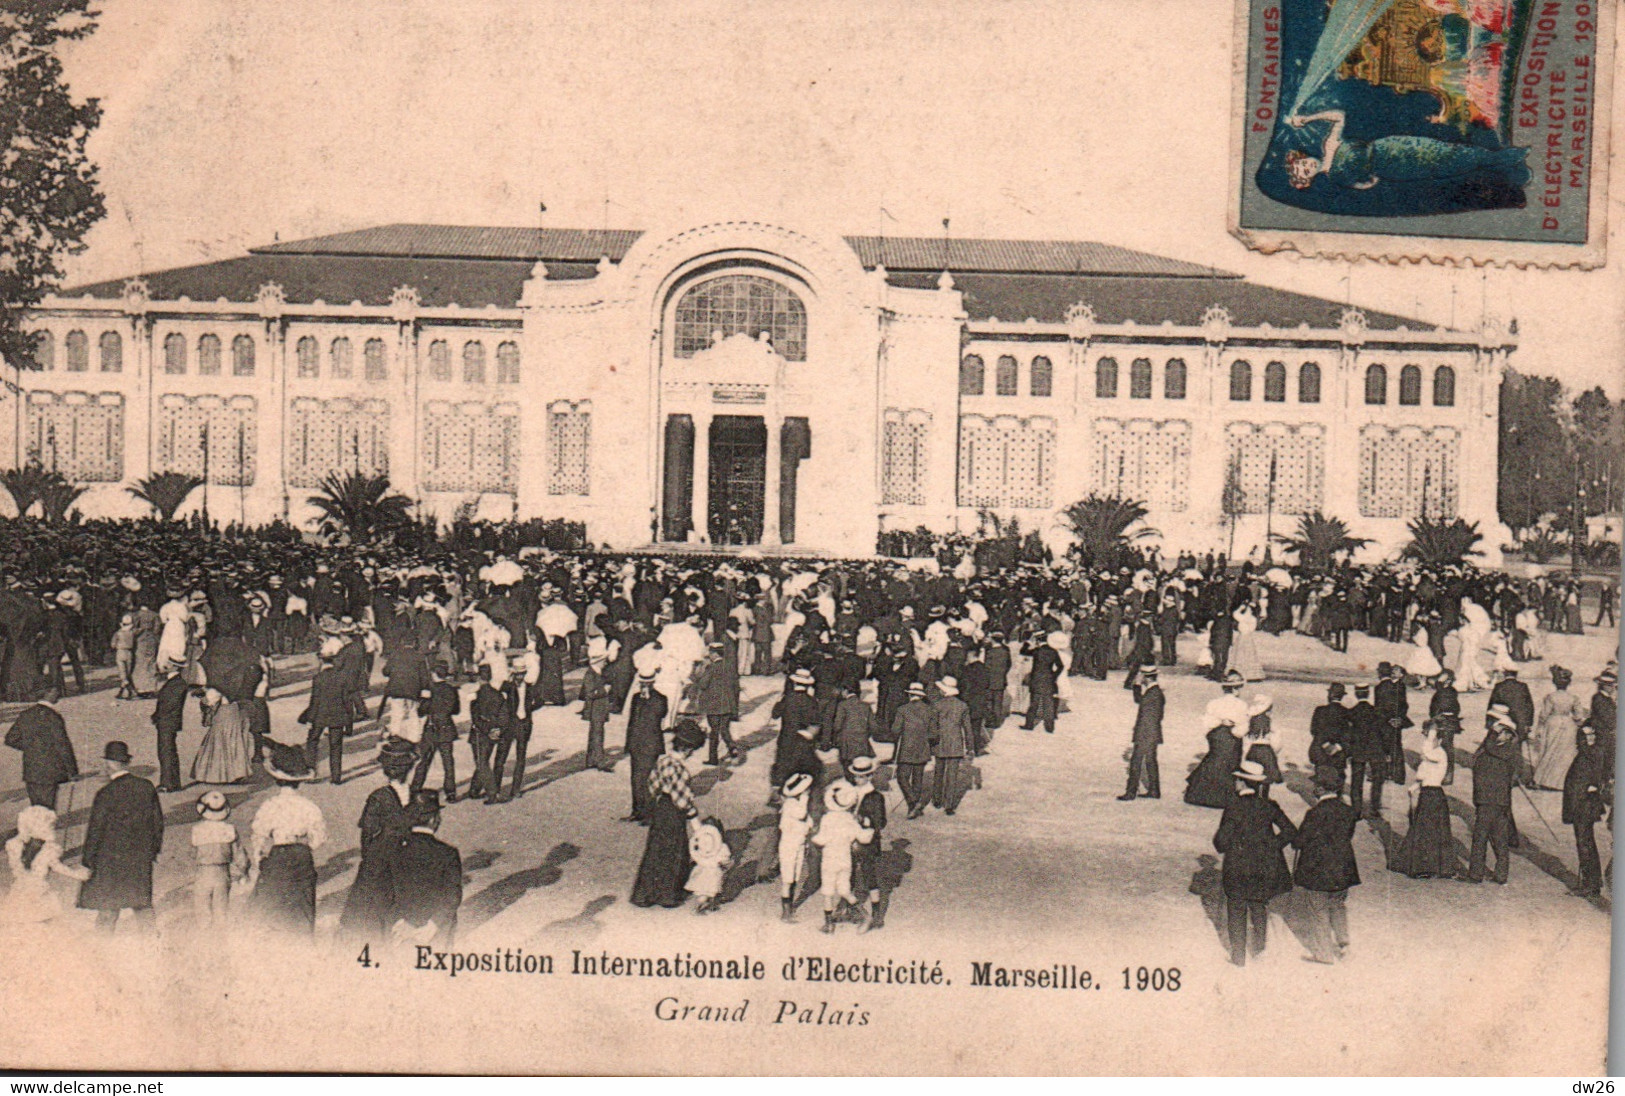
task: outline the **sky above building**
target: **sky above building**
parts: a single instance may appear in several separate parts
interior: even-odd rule
[[[1625,279],[1617,197],[1609,268],[1591,273],[1357,264],[1254,254],[1229,235],[1232,5],[1208,0],[1084,2],[706,0],[654,3],[289,0],[250,6],[228,0],[105,0],[101,29],[67,58],[75,92],[100,97],[107,113],[92,143],[110,210],[70,269],[76,283],[229,257],[260,244],[396,221],[659,230],[717,217],[761,217],[813,232],[937,236],[947,216],[954,236],[1098,240],[1236,271],[1259,282],[1460,327],[1475,327],[1484,313],[1520,321],[1518,368],[1620,393],[1625,344]]]

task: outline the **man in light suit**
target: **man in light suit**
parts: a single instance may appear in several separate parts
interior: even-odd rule
[[[1147,798],[1160,799],[1160,773],[1157,751],[1163,740],[1162,727],[1166,699],[1160,687],[1157,668],[1153,665],[1141,668],[1136,686],[1137,715],[1132,734],[1132,750],[1129,760],[1126,793],[1118,797],[1120,801],[1131,801],[1137,798],[1142,780]]]

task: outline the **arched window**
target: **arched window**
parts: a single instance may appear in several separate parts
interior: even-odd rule
[[[364,377],[367,382],[383,382],[388,380],[388,365],[385,345],[382,339],[373,338],[366,341],[364,345]]]
[[[1018,364],[1014,356],[1002,355],[996,363],[996,394],[1000,396],[1014,396],[1018,394]]]
[[[1178,358],[1169,360],[1165,367],[1164,390],[1164,398],[1172,400],[1176,399],[1181,400],[1186,398],[1187,384],[1187,371],[1185,362]]]
[[[1399,404],[1407,406],[1418,406],[1421,402],[1422,381],[1420,367],[1413,365],[1408,365],[1402,368],[1399,384]]]
[[[484,384],[486,371],[486,351],[482,342],[468,340],[463,349],[463,382],[469,384]]]
[[[1385,367],[1380,364],[1373,364],[1367,369],[1365,381],[1365,403],[1369,405],[1381,405],[1387,403],[1387,375]]]
[[[247,335],[239,335],[233,339],[233,375],[244,377],[253,376],[255,372],[255,346],[253,338]]]
[[[520,352],[518,344],[512,341],[505,341],[497,347],[497,373],[496,380],[498,384],[518,384],[520,380]]]
[[[1286,368],[1283,363],[1276,361],[1266,364],[1264,379],[1264,390],[1263,397],[1266,402],[1285,402],[1286,394]]]
[[[1152,364],[1147,358],[1138,358],[1131,363],[1130,384],[1130,398],[1137,399],[1150,399],[1152,394]]]
[[[35,333],[35,348],[34,357],[37,367],[42,370],[55,370],[55,342],[52,333],[46,329]]]
[[[102,334],[99,341],[100,363],[100,370],[105,373],[118,373],[122,371],[122,340],[119,334],[113,331],[107,331]]]
[[[1435,372],[1433,382],[1433,402],[1435,406],[1455,406],[1455,374],[1453,368],[1448,366],[1439,366]]]
[[[449,346],[446,340],[441,339],[432,341],[429,347],[429,373],[431,380],[438,382],[447,382],[451,380],[451,358]]]
[[[1110,357],[1104,357],[1097,362],[1096,377],[1096,397],[1103,399],[1115,398],[1117,394],[1118,376],[1118,365],[1115,359]]]
[[[1043,355],[1033,359],[1030,369],[1030,394],[1035,397],[1050,397],[1053,392],[1053,366],[1051,360]]]
[[[178,333],[171,333],[164,339],[164,372],[169,375],[184,375],[186,371],[187,345],[185,337]]]
[[[330,376],[334,379],[347,380],[353,378],[353,352],[350,340],[343,336],[333,339],[330,348]]]
[[[297,377],[307,379],[319,378],[319,348],[316,338],[309,336],[304,336],[298,340],[296,347]]]
[[[220,340],[215,334],[205,334],[198,339],[198,374],[211,376],[220,374],[222,349]]]
[[[984,393],[985,373],[983,360],[977,355],[967,355],[962,360],[960,367],[960,381],[959,388],[961,396],[979,396]]]
[[[66,338],[66,367],[69,372],[84,372],[88,370],[89,355],[88,350],[88,338],[82,330],[72,330]]]
[[[1250,363],[1244,360],[1238,360],[1233,363],[1231,369],[1229,398],[1233,401],[1250,401],[1252,397],[1252,373]]]
[[[687,358],[710,347],[714,337],[725,338],[739,333],[755,338],[766,334],[775,350],[788,361],[806,361],[807,348],[807,323],[805,307],[795,293],[781,283],[756,275],[727,275],[703,282],[688,290],[677,304],[675,315],[675,355]]]
[[[1321,398],[1321,372],[1318,364],[1311,362],[1304,362],[1300,368],[1299,381],[1299,403],[1319,403]]]

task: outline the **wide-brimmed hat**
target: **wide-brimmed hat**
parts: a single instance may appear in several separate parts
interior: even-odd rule
[[[855,778],[865,778],[873,776],[877,770],[878,764],[875,758],[870,756],[859,756],[852,759],[847,766],[848,773]]]
[[[958,681],[952,676],[947,676],[940,679],[937,683],[937,688],[944,696],[957,696],[959,693]]]
[[[926,686],[920,682],[913,682],[908,685],[907,690],[907,694],[912,697],[924,697],[926,692]]]
[[[25,841],[32,840],[46,841],[54,839],[57,820],[56,812],[50,808],[42,805],[32,805],[19,812],[16,821],[18,836]]]
[[[858,804],[858,790],[849,783],[842,781],[836,781],[826,789],[824,797],[826,808],[845,811],[851,810]]]
[[[1516,727],[1516,723],[1512,716],[1509,708],[1502,704],[1494,704],[1489,707],[1486,713],[1486,718],[1488,722],[1497,726],[1512,729]]]
[[[1373,687],[1368,683],[1359,683],[1354,686],[1355,696],[1359,699],[1364,699],[1369,698]]]
[[[793,684],[802,685],[815,685],[815,679],[812,673],[803,667],[793,672],[790,679]]]
[[[1158,679],[1159,675],[1157,667],[1151,666],[1146,666],[1139,669],[1139,676],[1143,680],[1154,682]]]
[[[1221,683],[1224,687],[1239,687],[1245,684],[1245,679],[1241,673],[1237,670],[1231,668],[1224,676]]]
[[[1439,673],[1435,676],[1435,680],[1442,683],[1451,683],[1455,680],[1455,676],[1454,672],[1448,669],[1441,669]]]
[[[697,722],[691,719],[684,719],[674,727],[672,743],[674,748],[680,751],[691,751],[697,749],[706,742],[706,733]]]
[[[782,788],[782,794],[789,799],[806,793],[813,786],[813,777],[806,773],[796,773],[786,780]]]
[[[111,740],[106,744],[102,758],[122,764],[128,764],[132,758],[128,745],[123,740]]]
[[[1254,697],[1249,704],[1248,711],[1249,716],[1257,716],[1269,711],[1273,705],[1273,698],[1267,695],[1259,694]]]
[[[1610,667],[1603,670],[1595,679],[1598,684],[1611,685],[1617,684],[1617,671]]]
[[[266,770],[274,780],[287,783],[308,781],[315,778],[302,748],[279,743],[270,742],[270,751],[266,759]]]
[[[203,793],[196,802],[195,808],[199,816],[205,820],[223,820],[230,814],[230,805],[223,791],[216,790],[210,790]]]
[[[1248,760],[1243,760],[1238,769],[1231,774],[1233,777],[1253,783],[1265,783],[1268,779],[1268,775],[1262,764],[1256,761]]]
[[[82,597],[78,589],[64,589],[55,595],[55,601],[65,608],[76,611],[82,608]]]

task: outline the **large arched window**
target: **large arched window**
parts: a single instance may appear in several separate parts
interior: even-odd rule
[[[463,381],[467,384],[484,384],[486,375],[486,351],[482,342],[468,340],[463,349]]]
[[[388,380],[388,367],[385,343],[382,339],[373,338],[367,340],[364,346],[364,379],[369,382],[383,382]]]
[[[1096,398],[1113,398],[1117,397],[1118,373],[1118,365],[1115,359],[1110,357],[1104,357],[1097,362],[1096,377]]]
[[[212,333],[201,336],[198,341],[198,374],[210,376],[219,375],[221,368],[221,359],[222,351],[220,338]]]
[[[1249,362],[1244,360],[1234,361],[1231,368],[1229,398],[1233,401],[1250,401],[1252,397],[1252,370]]]
[[[1035,397],[1050,397],[1053,393],[1053,366],[1051,360],[1043,355],[1033,359],[1030,369],[1030,394]]]
[[[688,290],[677,304],[675,315],[675,355],[688,358],[712,345],[713,339],[742,334],[755,338],[765,333],[774,348],[787,361],[805,361],[807,352],[807,324],[805,307],[799,297],[785,285],[761,276],[738,274],[719,277],[701,283]]]
[[[1385,367],[1380,364],[1374,364],[1367,368],[1365,383],[1365,403],[1369,405],[1381,405],[1387,403],[1387,375]]]
[[[67,371],[76,372],[84,372],[88,370],[89,355],[88,346],[88,338],[83,330],[73,330],[66,336],[66,365]]]
[[[297,377],[305,379],[314,379],[319,377],[319,348],[316,338],[309,336],[304,336],[298,340],[296,347]]]
[[[330,347],[330,374],[333,379],[348,380],[353,378],[353,351],[351,342],[348,338],[340,336],[334,339]]]
[[[1165,367],[1164,388],[1164,398],[1172,400],[1182,400],[1186,398],[1187,386],[1187,373],[1186,364],[1181,358],[1168,361]]]
[[[55,341],[51,331],[43,330],[35,333],[35,348],[34,357],[37,367],[42,370],[55,370]]]
[[[1318,364],[1311,362],[1304,362],[1300,368],[1299,379],[1299,394],[1298,399],[1300,403],[1319,403],[1321,399],[1321,372]]]
[[[1448,366],[1439,366],[1435,372],[1433,382],[1433,402],[1435,406],[1455,406],[1455,374],[1453,368]]]
[[[253,376],[255,371],[255,345],[252,337],[245,335],[239,335],[233,339],[233,375],[242,377]]]
[[[1283,362],[1276,361],[1267,363],[1265,370],[1263,398],[1265,402],[1285,402],[1286,396],[1286,368]]]
[[[105,373],[118,373],[122,371],[122,340],[120,335],[113,331],[107,331],[102,334],[99,341],[100,363],[100,370]]]
[[[518,344],[512,341],[505,341],[497,347],[497,373],[496,380],[498,384],[518,384],[520,380],[520,352]]]
[[[1399,404],[1407,406],[1416,406],[1421,404],[1422,377],[1420,367],[1413,365],[1407,365],[1401,370],[1399,385]]]
[[[430,380],[438,382],[447,382],[451,380],[452,374],[450,349],[446,339],[437,339],[430,343],[428,354]]]
[[[1152,394],[1152,364],[1147,358],[1137,358],[1131,363],[1130,380],[1130,399],[1150,399]]]
[[[962,360],[960,367],[959,389],[961,396],[979,396],[984,393],[985,381],[985,367],[981,357],[973,354],[965,356]]]
[[[169,375],[184,375],[186,371],[187,345],[185,337],[178,333],[171,333],[164,339],[164,372]]]
[[[995,378],[997,396],[1014,396],[1018,394],[1018,364],[1016,359],[1009,355],[1003,355],[997,360]]]

